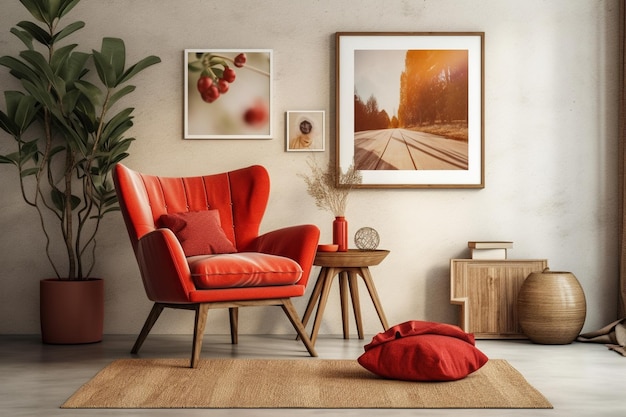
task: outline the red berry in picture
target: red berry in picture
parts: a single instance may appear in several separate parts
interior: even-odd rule
[[[234,62],[235,66],[239,68],[243,67],[246,63],[247,59],[247,57],[245,53],[240,53],[235,57]]]
[[[217,84],[219,92],[223,94],[227,92],[229,89],[229,82],[224,79],[220,79]]]
[[[236,74],[234,70],[232,68],[226,67],[223,72],[223,74],[222,78],[229,83],[233,83],[234,82],[236,78]]]
[[[266,123],[268,119],[268,112],[267,107],[264,102],[259,100],[251,107],[244,113],[244,121],[249,125],[253,126],[258,127]]]
[[[207,91],[213,84],[213,80],[208,76],[201,76],[198,80],[197,84],[197,88],[198,90],[201,94]]]
[[[211,103],[218,99],[220,95],[220,93],[218,89],[215,85],[211,85],[205,92],[201,93],[201,95],[202,99],[206,102]]]

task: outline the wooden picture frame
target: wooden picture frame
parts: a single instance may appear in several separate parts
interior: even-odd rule
[[[271,139],[273,134],[272,101],[272,76],[273,54],[271,49],[184,49],[184,139]]]
[[[286,111],[286,150],[289,152],[305,152],[316,151],[323,152],[325,149],[325,111],[321,110],[302,110],[298,111]]]
[[[362,182],[353,186],[357,188],[484,188],[484,32],[377,33],[359,32],[336,32],[336,91],[337,111],[336,170],[345,173],[352,163],[362,174]]]

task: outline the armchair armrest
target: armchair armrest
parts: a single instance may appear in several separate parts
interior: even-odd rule
[[[164,228],[147,233],[138,240],[137,253],[137,258],[144,286],[149,299],[156,302],[168,302],[172,303],[189,301],[188,294],[195,289],[191,276],[189,266],[179,241],[171,230]]]
[[[313,261],[315,257],[319,240],[320,232],[318,227],[314,225],[299,225],[284,228],[272,231],[259,236],[250,243],[244,250],[263,253],[287,257],[297,262],[303,270],[303,274],[299,283],[306,286],[309,276]]]

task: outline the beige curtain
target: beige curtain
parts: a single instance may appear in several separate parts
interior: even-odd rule
[[[620,263],[620,272],[619,283],[620,287],[619,300],[619,312],[618,317],[626,317],[626,214],[626,149],[626,84],[625,80],[626,74],[626,20],[626,0],[621,0],[620,5],[620,56],[619,63],[620,67],[619,84],[620,97],[619,106],[619,183],[620,197],[619,201],[620,221],[619,227],[620,239],[619,243]]]

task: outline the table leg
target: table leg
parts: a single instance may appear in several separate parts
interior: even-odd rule
[[[354,314],[357,330],[358,336],[360,340],[364,338],[363,334],[362,317],[361,318],[360,304],[358,288],[357,274],[352,271],[349,274],[349,285]]]
[[[373,302],[384,330],[388,330],[389,326],[376,290],[368,267],[361,267],[360,271],[371,298]]]
[[[339,286],[340,292],[341,310],[343,330],[343,339],[349,339],[349,330],[348,305],[347,296],[348,274],[346,271],[341,271],[339,274]]]
[[[323,282],[321,291],[321,295],[319,301],[317,311],[315,317],[312,331],[310,339],[313,346],[314,346],[316,341],[323,314],[327,301],[329,295],[332,282],[332,279],[337,272],[336,268],[329,267],[325,271],[323,278]]]

